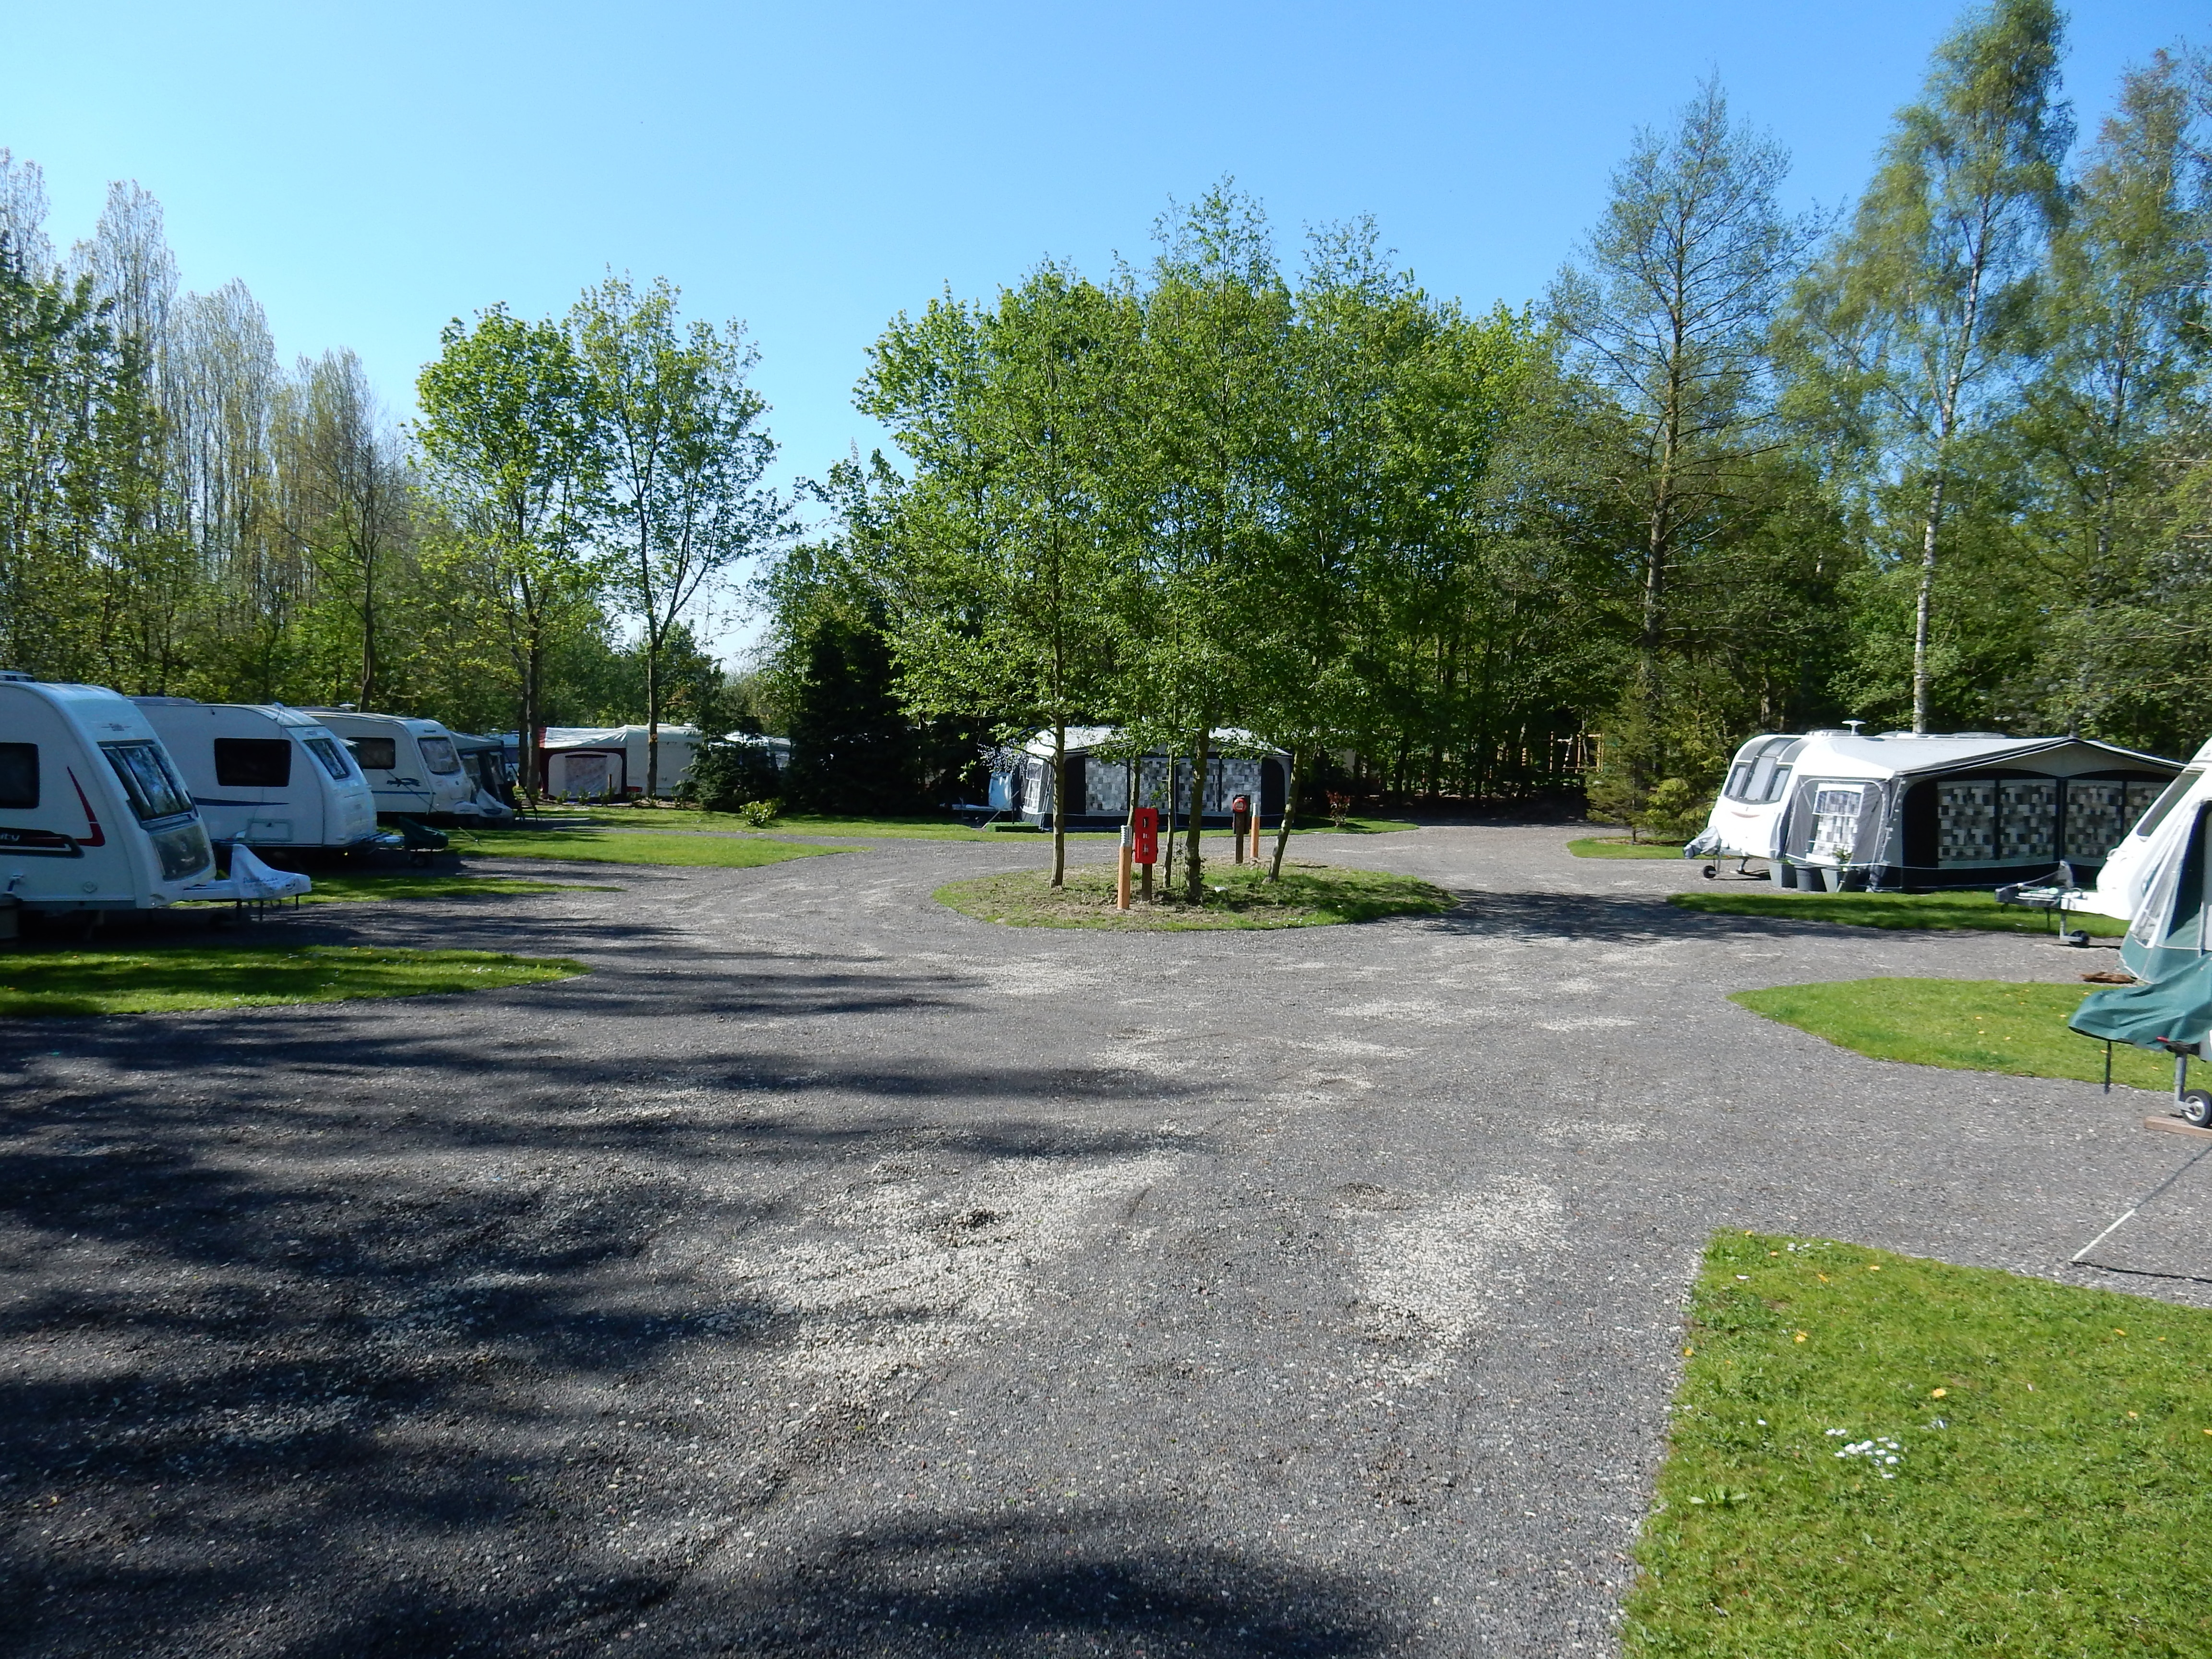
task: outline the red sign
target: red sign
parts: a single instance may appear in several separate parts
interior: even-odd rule
[[[1133,814],[1133,860],[1135,864],[1149,866],[1158,863],[1158,809],[1152,807],[1138,807]]]

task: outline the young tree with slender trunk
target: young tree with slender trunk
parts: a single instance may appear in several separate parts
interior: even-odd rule
[[[1112,513],[1116,404],[1129,374],[1139,323],[1132,297],[1047,264],[988,308],[934,304],[919,322],[902,319],[876,347],[860,407],[887,422],[918,466],[888,544],[899,550],[893,635],[909,709],[920,714],[992,708],[1009,722],[1008,738],[1049,729],[1053,744],[1054,886],[1065,882],[1066,818],[1082,808],[1069,784],[1067,732],[1070,725],[1102,717],[1115,700],[1117,597],[1133,574]]]
[[[1799,289],[1793,321],[1806,411],[1826,422],[1838,449],[1865,443],[1875,454],[1879,480],[1904,485],[1917,501],[1911,690],[1913,730],[1926,732],[1932,717],[1936,603],[1949,494],[1960,450],[2004,414],[2033,332],[2033,302],[2046,235],[2063,214],[2060,167],[2071,138],[2070,117],[2058,96],[2062,21],[2051,0],[1990,0],[1939,45],[1921,100],[1900,112],[1875,177],[1848,227]]]
[[[647,797],[659,795],[659,724],[665,699],[664,659],[684,618],[746,559],[771,547],[791,531],[789,512],[777,494],[761,483],[775,448],[761,421],[766,404],[745,382],[757,359],[738,322],[719,332],[703,321],[678,325],[678,290],[664,278],[641,295],[627,280],[610,276],[573,308],[568,323],[605,468],[594,517],[605,539],[609,592],[638,625],[643,657],[647,732]]]
[[[481,571],[503,629],[517,680],[524,793],[541,793],[542,773],[538,734],[543,716],[547,646],[569,609],[595,589],[599,574],[587,554],[581,515],[597,484],[601,464],[586,401],[585,376],[568,337],[556,323],[526,322],[495,306],[471,326],[456,319],[441,332],[441,356],[423,369],[416,387],[422,418],[415,429],[428,483],[448,514],[465,556]]]

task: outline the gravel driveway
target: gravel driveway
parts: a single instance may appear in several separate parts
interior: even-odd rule
[[[277,924],[301,940],[445,944],[582,957],[588,978],[473,996],[106,1021],[0,1022],[7,1087],[0,1185],[0,1650],[10,1655],[867,1654],[1533,1655],[1612,1651],[1632,1538],[1661,1451],[1686,1285],[1714,1228],[1792,1230],[2196,1302],[2212,1298],[2201,1252],[2212,1158],[2076,1269],[2066,1258],[2199,1146],[2138,1128],[2156,1097],[1868,1061],[1727,1003],[1738,988],[1882,973],[2065,981],[2112,957],[2021,937],[1893,933],[1690,916],[1661,900],[1699,879],[1685,866],[1575,860],[1559,827],[1299,837],[1296,854],[1414,872],[1469,896],[1450,916],[1291,932],[1134,935],[1003,929],[936,907],[939,882],[1044,859],[1045,847],[908,842],[748,871],[590,868],[623,892],[325,909]]]

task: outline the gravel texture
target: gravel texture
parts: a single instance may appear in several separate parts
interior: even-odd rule
[[[1503,826],[1299,841],[1298,854],[1415,873],[1468,896],[1451,915],[1280,933],[1120,934],[995,928],[932,903],[941,882],[1045,859],[1038,847],[908,842],[756,870],[621,870],[622,892],[306,912],[276,924],[304,942],[422,943],[582,957],[588,978],[468,997],[104,1021],[0,1022],[7,1087],[0,1182],[0,1647],[8,1655],[868,1654],[1539,1655],[1610,1652],[1680,1357],[1680,1309],[1702,1243],[1717,1227],[1802,1231],[2193,1302],[2212,1301],[2202,1249],[2212,1165],[2204,1146],[2138,1127],[2157,1097],[1869,1061],[1727,1003],[1737,988],[1875,974],[2065,980],[2112,958],[2019,936],[1899,933],[1683,914],[1662,902],[1694,868],[1571,859],[1568,828]],[[2191,1166],[2082,1268],[2067,1259],[2142,1193]]]

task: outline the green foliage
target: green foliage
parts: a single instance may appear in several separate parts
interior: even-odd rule
[[[2200,1381],[2212,1358],[2212,1316],[2198,1309],[1834,1243],[1746,1233],[1721,1235],[1709,1247],[1693,1293],[1656,1502],[1636,1546],[1642,1574],[1628,1601],[1623,1648],[1631,1659],[1801,1659],[1884,1652],[1932,1659],[1976,1656],[2203,1653],[2212,1631],[2194,1575],[2174,1569],[2212,1521],[2212,1422]]]
[[[1636,820],[1639,828],[1658,840],[1679,843],[1689,841],[1705,827],[1715,798],[1713,791],[1699,788],[1683,778],[1671,777],[1662,780],[1654,788]]]
[[[280,945],[182,946],[137,951],[19,951],[0,963],[0,1017],[137,1014],[435,994],[493,989],[571,977],[589,971],[582,963],[564,958],[523,957],[476,951],[417,951],[378,947],[312,946],[290,949]]]
[[[2076,985],[1889,978],[1746,990],[1730,998],[1748,1009],[1873,1058],[1942,1067],[2096,1082],[2103,1077],[2105,1046],[2072,1032],[2064,1024],[2092,988]],[[2144,1089],[2170,1087],[2172,1063],[2142,1050],[2120,1047],[2113,1053],[2113,1080]]]
[[[781,775],[772,755],[763,744],[715,739],[702,742],[696,748],[688,775],[678,792],[678,799],[717,813],[743,812],[750,822],[753,809],[766,805],[773,817],[773,801],[781,791]]]

